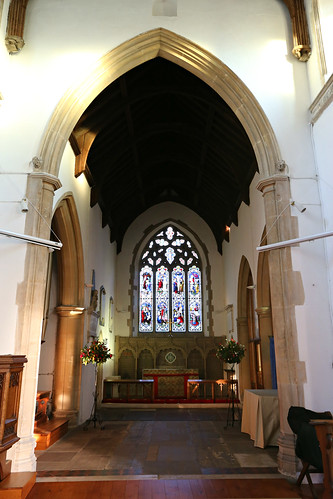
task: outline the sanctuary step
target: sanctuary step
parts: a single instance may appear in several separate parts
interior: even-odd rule
[[[8,475],[4,480],[0,481],[0,498],[7,499],[14,499],[18,498],[22,499],[26,498],[29,493],[33,487],[35,483],[36,479],[36,472],[16,472]]]
[[[68,424],[69,420],[65,418],[55,418],[48,421],[44,422],[35,427],[34,432],[34,437],[36,440],[36,450],[45,450],[52,445],[64,435],[68,430]]]

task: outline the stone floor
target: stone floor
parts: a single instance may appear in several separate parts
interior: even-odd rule
[[[117,408],[113,406],[101,409],[100,414],[103,419],[103,429],[97,424],[95,429],[91,423],[85,431],[83,425],[71,430],[65,436],[46,451],[37,451],[37,477],[59,477],[88,476],[101,477],[126,475],[151,477],[190,476],[252,475],[277,475],[277,446],[264,449],[255,448],[249,435],[240,432],[240,421],[235,421],[233,427],[227,420],[227,409],[217,408],[157,408],[153,407],[141,408]]]

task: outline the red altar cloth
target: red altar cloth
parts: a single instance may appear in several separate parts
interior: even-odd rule
[[[160,398],[174,398],[187,399],[187,383],[188,379],[197,379],[199,376],[198,370],[192,369],[143,369],[142,378],[145,379],[154,379],[154,396],[155,400]]]

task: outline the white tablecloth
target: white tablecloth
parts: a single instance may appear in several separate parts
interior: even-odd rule
[[[241,431],[249,434],[252,440],[254,440],[254,446],[264,448],[267,446],[276,446],[278,439],[280,430],[279,407],[277,390],[244,390],[244,396],[242,418]]]

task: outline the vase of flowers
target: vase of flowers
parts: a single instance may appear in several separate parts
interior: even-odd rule
[[[97,339],[94,339],[90,344],[86,344],[80,351],[80,356],[81,360],[84,365],[91,363],[95,365],[95,373],[94,394],[93,392],[94,400],[90,418],[87,420],[83,429],[87,429],[90,423],[93,422],[95,429],[97,420],[103,430],[101,419],[97,415],[97,400],[98,396],[97,381],[98,366],[104,363],[108,360],[112,358],[110,351],[104,342]]]
[[[218,358],[224,362],[231,364],[233,371],[235,364],[239,364],[245,355],[246,350],[245,346],[237,342],[232,337],[230,340],[226,340],[224,344],[220,343],[217,349],[216,354],[217,358]]]
[[[94,339],[91,343],[86,345],[81,349],[80,356],[82,363],[86,365],[89,363],[94,363],[97,365],[105,363],[105,362],[113,357],[110,351],[104,342],[96,339]]]

